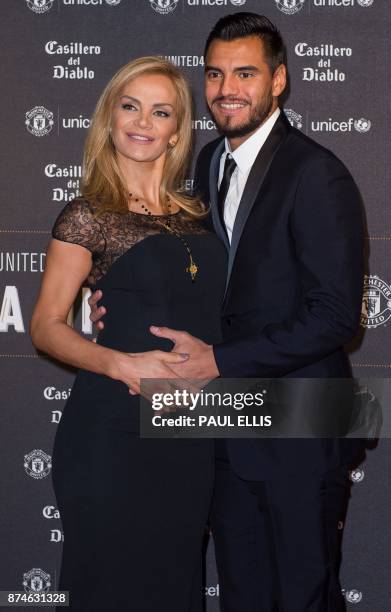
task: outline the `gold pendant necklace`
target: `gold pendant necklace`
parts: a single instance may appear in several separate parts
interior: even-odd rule
[[[161,222],[160,220],[155,218],[149,220],[156,223],[178,238],[182,243],[186,249],[189,256],[190,264],[189,266],[185,268],[185,272],[190,274],[192,282],[193,284],[195,282],[195,278],[199,270],[198,266],[193,259],[191,250],[189,245],[185,239],[176,231],[172,228],[170,224],[170,220],[168,220],[168,223]],[[140,204],[141,208],[150,216],[158,217],[160,215],[154,215],[144,204]],[[167,206],[171,214],[171,201],[169,196],[167,196]],[[132,193],[129,194],[130,199],[139,202],[140,198],[134,197]]]
[[[195,262],[194,262],[190,248],[186,240],[178,233],[174,230],[168,225],[157,220],[156,222],[178,238],[182,243],[185,247],[188,253],[190,261],[190,265],[184,270],[191,275],[192,282],[196,281],[194,280],[199,268]]]

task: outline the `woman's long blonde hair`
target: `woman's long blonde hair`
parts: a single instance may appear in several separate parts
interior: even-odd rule
[[[140,75],[163,75],[168,77],[174,86],[177,94],[177,106],[178,140],[174,147],[168,149],[160,189],[160,200],[165,211],[168,212],[166,204],[168,197],[193,216],[199,217],[205,215],[205,207],[198,198],[194,198],[185,194],[181,184],[186,175],[190,159],[192,138],[192,100],[189,86],[185,78],[172,63],[156,56],[145,56],[129,62],[114,75],[105,88],[99,99],[93,115],[84,150],[82,192],[83,196],[96,206],[98,214],[105,211],[128,212],[128,193],[117,160],[116,153],[110,134],[111,119],[115,103],[126,84]]]

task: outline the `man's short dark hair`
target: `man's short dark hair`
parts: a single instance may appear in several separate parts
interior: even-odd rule
[[[225,16],[218,20],[209,35],[207,39],[204,51],[204,58],[206,58],[207,53],[212,41],[216,40],[231,41],[250,36],[258,36],[263,42],[266,60],[273,75],[277,67],[285,62],[285,48],[281,34],[275,25],[266,17],[255,13],[247,12],[239,12],[237,13]]]

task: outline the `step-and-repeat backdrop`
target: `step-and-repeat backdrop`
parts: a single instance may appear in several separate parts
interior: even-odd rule
[[[63,532],[51,484],[51,456],[53,439],[75,372],[37,354],[28,335],[29,321],[45,263],[45,252],[54,220],[65,202],[79,194],[82,149],[95,101],[107,81],[120,66],[136,56],[158,54],[170,59],[186,73],[194,88],[196,107],[194,121],[196,152],[217,133],[203,101],[203,44],[213,23],[223,15],[242,10],[262,12],[279,26],[287,43],[290,84],[284,106],[291,124],[336,153],[349,166],[365,201],[367,231],[366,244],[368,264],[365,278],[361,330],[349,351],[356,376],[388,378],[391,366],[391,249],[389,105],[390,85],[390,1],[380,0],[1,0],[0,21],[2,51],[1,72],[2,161],[1,166],[0,250],[1,464],[1,545],[0,590],[36,591],[57,588]],[[391,495],[390,442],[384,439],[368,452],[366,460],[351,472],[352,487],[350,508],[344,530],[342,582],[348,610],[354,604],[362,612],[385,612],[391,605],[389,570],[391,563],[390,512]],[[219,588],[211,542],[206,559],[206,599],[208,612],[218,611]],[[74,309],[73,325],[81,333],[93,337],[88,317],[87,292],[84,288]],[[192,188],[191,174],[185,184]]]

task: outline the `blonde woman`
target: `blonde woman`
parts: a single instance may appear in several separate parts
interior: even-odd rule
[[[139,397],[128,393],[143,378],[166,378],[174,375],[175,365],[188,357],[170,351],[172,344],[149,333],[150,324],[183,329],[211,344],[220,340],[220,308],[225,285],[226,251],[215,235],[206,231],[200,221],[206,213],[202,203],[181,193],[180,187],[189,159],[191,140],[191,98],[187,82],[173,65],[156,57],[143,57],[124,65],[110,81],[98,101],[85,148],[83,197],[69,202],[56,219],[47,253],[46,267],[31,324],[33,344],[53,357],[78,368],[76,379],[57,431],[53,455],[53,480],[64,529],[63,560],[58,588],[70,591],[70,609],[91,610],[197,612],[202,609],[200,574],[202,540],[209,507],[213,481],[213,445],[211,440],[154,440],[139,438]],[[92,290],[103,289],[107,308],[106,326],[93,344],[66,324],[67,314],[82,284],[88,283]]]

